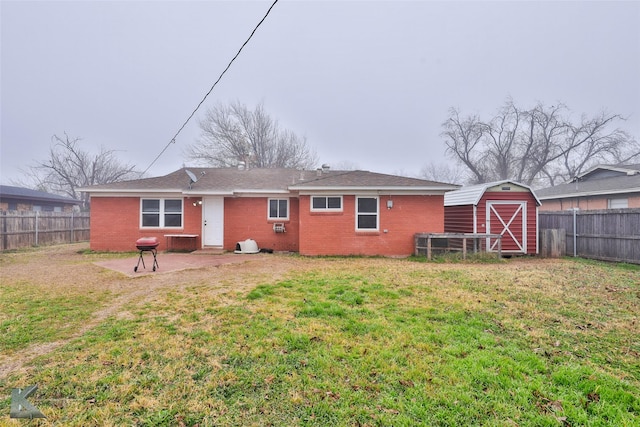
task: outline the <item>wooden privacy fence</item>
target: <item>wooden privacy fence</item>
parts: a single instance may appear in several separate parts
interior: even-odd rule
[[[540,247],[543,255],[553,255],[545,253],[545,248],[550,248],[549,251],[564,251],[558,255],[576,256],[609,261],[635,263],[640,264],[640,209],[612,209],[610,210],[576,210],[547,212],[543,211],[539,212]]]
[[[78,242],[89,240],[89,212],[65,212],[8,211],[2,211],[0,215],[0,251],[36,246]]]

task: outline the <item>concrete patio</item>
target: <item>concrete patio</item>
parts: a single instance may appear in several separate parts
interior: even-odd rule
[[[143,253],[144,267],[141,261],[136,273],[133,268],[137,265],[139,254],[129,257],[96,262],[96,265],[112,270],[117,271],[130,277],[136,277],[151,274],[159,274],[172,272],[189,269],[195,269],[222,265],[227,264],[235,264],[270,256],[267,254],[262,254],[208,253],[204,251],[189,253],[159,252],[157,255],[158,268],[153,272],[153,255],[148,252]]]

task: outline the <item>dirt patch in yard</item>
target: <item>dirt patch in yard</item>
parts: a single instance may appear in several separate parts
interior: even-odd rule
[[[221,265],[244,263],[253,260],[263,260],[274,256],[266,254],[220,254],[208,255],[184,253],[159,253],[156,257],[158,268],[154,269],[153,257],[149,252],[143,255],[143,260],[139,262],[139,254],[132,257],[95,262],[96,265],[122,273],[130,277],[138,277],[142,275],[170,273],[183,270],[213,267],[217,267]]]
[[[139,254],[87,254],[88,244],[72,244],[32,249],[11,253],[0,253],[0,285],[15,286],[25,282],[38,293],[72,295],[82,292],[106,291],[110,296],[100,309],[94,312],[89,321],[83,323],[69,336],[60,341],[33,344],[16,352],[0,352],[0,379],[22,370],[37,357],[53,351],[87,332],[109,317],[126,315],[125,305],[133,303],[140,304],[155,297],[158,291],[169,289],[178,291],[194,284],[205,281],[221,294],[230,291],[244,292],[261,280],[270,280],[298,266],[298,260],[294,257],[283,255],[261,254],[244,255],[238,254],[206,255],[167,253],[158,254],[159,270],[152,272],[152,255],[145,254],[146,270],[141,265],[137,273],[133,271]],[[242,280],[251,277],[251,281]]]

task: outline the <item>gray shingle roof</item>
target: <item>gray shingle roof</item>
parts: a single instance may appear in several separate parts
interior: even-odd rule
[[[180,169],[165,176],[141,179],[88,187],[80,190],[92,193],[101,193],[122,192],[126,193],[151,192],[181,192],[185,194],[226,194],[259,192],[287,192],[291,190],[333,189],[337,190],[356,189],[409,189],[427,191],[450,191],[459,187],[455,185],[425,180],[363,171],[335,171],[327,170],[323,172],[273,168],[240,170],[236,168],[203,168],[191,167]],[[192,172],[198,180],[192,183],[186,171]]]
[[[555,186],[536,190],[539,197],[544,200],[577,197],[616,194],[635,193],[640,191],[640,164],[636,164],[624,165],[621,164],[617,165],[598,165],[591,168],[579,176],[571,182]]]
[[[430,190],[449,191],[457,189],[459,186],[453,184],[449,184],[414,178],[370,172],[368,171],[357,170],[353,171],[328,171],[321,174],[313,172],[309,178],[289,187],[294,190],[348,189],[413,189]]]
[[[627,165],[623,164],[611,165],[603,165],[594,166],[578,176],[578,179],[596,179],[617,176],[632,175],[640,173],[640,164],[631,164]]]
[[[56,202],[71,204],[79,204],[80,202],[72,198],[46,192],[20,187],[4,185],[0,185],[0,198],[5,198],[25,200]]]
[[[599,195],[616,194],[633,193],[640,192],[640,175],[636,175],[630,176],[624,175],[609,178],[585,180],[568,183],[542,189],[536,191],[540,199],[544,200],[562,198]]]

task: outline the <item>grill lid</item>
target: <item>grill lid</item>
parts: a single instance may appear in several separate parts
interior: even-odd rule
[[[157,247],[159,243],[157,238],[155,237],[143,237],[136,240],[136,246],[139,247]]]

